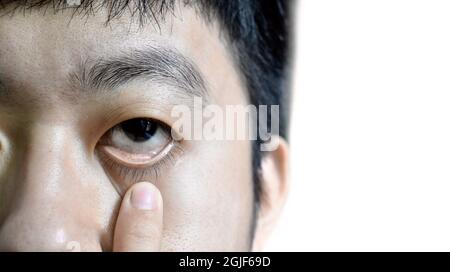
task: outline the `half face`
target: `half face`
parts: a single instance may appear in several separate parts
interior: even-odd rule
[[[131,185],[140,181],[149,181],[156,185],[162,194],[164,204],[163,251],[198,250],[249,250],[253,205],[250,142],[240,140],[214,141],[198,140],[173,140],[170,130],[175,120],[170,111],[177,105],[192,105],[193,96],[204,97],[208,102],[224,107],[228,105],[248,105],[246,93],[230,52],[222,38],[217,26],[206,22],[192,10],[184,7],[175,11],[175,16],[169,15],[157,25],[151,23],[141,26],[126,14],[105,26],[106,11],[99,11],[91,17],[72,16],[70,11],[56,13],[36,11],[0,17],[0,250],[66,250],[72,241],[80,244],[82,250],[111,250],[114,224],[122,196]]]

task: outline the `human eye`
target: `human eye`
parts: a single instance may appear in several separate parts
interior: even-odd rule
[[[133,118],[121,122],[111,128],[103,135],[98,144],[97,148],[102,162],[110,173],[113,178],[117,180],[124,180],[125,183],[134,182],[149,178],[157,178],[161,169],[165,164],[174,160],[176,154],[182,151],[177,141],[172,136],[170,127],[162,122],[148,118]]]

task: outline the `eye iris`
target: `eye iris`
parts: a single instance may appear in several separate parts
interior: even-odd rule
[[[149,140],[155,133],[158,127],[158,124],[150,120],[144,119],[132,119],[126,121],[121,124],[121,128],[126,135],[132,140],[136,142],[143,142]]]

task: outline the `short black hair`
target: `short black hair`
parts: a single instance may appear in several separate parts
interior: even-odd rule
[[[140,23],[144,24],[148,21],[156,22],[172,11],[177,3],[195,8],[207,20],[217,22],[225,33],[237,65],[245,82],[249,95],[250,105],[279,105],[280,112],[279,129],[279,135],[287,140],[290,107],[289,72],[290,65],[289,60],[291,43],[291,17],[292,3],[287,0],[148,0],[80,0],[80,6],[73,8],[73,14],[89,15],[94,13],[99,8],[107,8],[108,12],[107,23],[128,10],[137,17]],[[264,154],[261,150],[262,139],[258,137],[252,144],[253,186],[254,194],[254,217],[251,236],[253,236],[256,220],[256,215],[259,210],[260,203],[264,195],[262,185],[260,172],[262,159]],[[65,0],[20,0],[16,1],[6,0],[0,0],[0,7],[8,13],[20,10],[28,10],[52,7],[55,11],[68,8]],[[269,109],[266,128],[270,128],[271,118]]]

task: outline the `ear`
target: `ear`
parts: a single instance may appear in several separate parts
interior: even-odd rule
[[[278,148],[271,152],[264,153],[261,164],[261,171],[262,193],[260,207],[257,218],[257,223],[252,248],[253,251],[261,251],[274,227],[279,217],[286,200],[289,189],[288,172],[288,167],[289,155],[287,142],[282,138],[276,135],[277,139],[271,139],[279,142]]]

